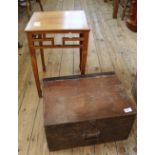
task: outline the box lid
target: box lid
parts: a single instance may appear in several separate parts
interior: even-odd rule
[[[130,115],[136,115],[136,107],[134,101],[129,98],[123,86],[117,77],[114,73],[102,73],[100,74],[93,74],[82,76],[74,76],[54,78],[47,78],[43,80],[44,85],[43,88],[44,112],[45,125],[49,125],[66,123],[70,123],[91,120],[118,117]]]

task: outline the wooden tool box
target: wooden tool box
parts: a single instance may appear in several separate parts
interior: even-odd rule
[[[104,73],[85,75],[80,75],[61,77],[51,78],[47,78],[43,80],[43,89],[44,111],[44,124],[49,150],[53,150],[64,149],[72,147],[82,146],[99,143],[112,141],[126,139],[130,132],[136,113],[136,109],[135,104],[127,95],[121,83],[115,74],[110,72],[111,73]]]

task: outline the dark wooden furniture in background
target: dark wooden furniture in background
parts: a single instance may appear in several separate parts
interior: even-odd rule
[[[129,134],[136,115],[136,109],[135,104],[127,95],[121,83],[113,72],[104,73],[85,75],[79,75],[63,77],[47,78],[43,80],[43,91],[44,113],[44,124],[49,150],[54,150],[70,148],[71,147],[82,146],[99,143],[112,141],[126,139]]]
[[[127,27],[131,30],[135,32],[137,32],[137,0],[124,0],[125,4],[123,9],[122,18],[123,20],[125,13],[126,9],[129,2],[130,2],[130,9],[128,17],[126,23]],[[117,18],[118,11],[119,5],[120,0],[113,0],[113,18]],[[107,2],[107,0],[104,0],[104,2]]]
[[[115,20],[117,17],[119,5],[120,0],[113,0],[113,15],[112,15]],[[122,15],[122,18],[124,18],[125,13],[127,4],[129,1],[130,0],[124,0],[123,3],[124,3],[124,7]],[[104,0],[104,2],[107,2],[107,0]]]
[[[135,32],[137,32],[137,0],[131,0],[130,9],[129,15],[127,19],[126,24],[128,28]]]
[[[46,71],[44,57],[44,53],[43,49],[46,48],[80,48],[80,69],[82,74],[85,74],[86,62],[87,59],[88,49],[89,33],[90,29],[89,29],[84,11],[51,11],[53,12],[47,11],[49,12],[35,12],[32,16],[25,30],[27,34],[28,42],[30,53],[33,70],[39,96],[40,97],[42,97],[42,91],[41,89],[39,77],[37,63],[35,49],[40,49],[43,71]],[[62,40],[62,44],[58,45],[56,45],[54,41],[54,37],[52,37],[52,34],[59,34],[79,34],[79,37],[63,37]],[[66,44],[67,41],[78,41],[79,43],[80,44],[76,44],[68,45]],[[45,44],[48,40],[49,44]],[[50,37],[48,36],[51,35]]]
[[[114,0],[113,7],[113,18],[117,18],[118,10],[119,4],[119,0]]]
[[[131,0],[125,0],[125,4],[124,2],[123,6],[122,19],[123,20],[124,19],[127,8],[130,1]]]
[[[33,0],[21,0],[23,1],[18,0],[18,5],[21,7],[26,7],[28,16],[29,18],[30,16],[31,13],[30,13],[32,9],[31,1]],[[42,0],[34,0],[39,4],[41,11],[43,11],[43,7],[41,1]]]

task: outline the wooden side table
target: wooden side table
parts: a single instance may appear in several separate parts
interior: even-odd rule
[[[41,89],[39,77],[37,63],[35,49],[40,49],[43,71],[46,71],[44,56],[44,52],[43,49],[46,48],[80,48],[80,68],[81,74],[85,74],[86,61],[87,59],[88,47],[89,33],[90,29],[89,29],[84,11],[54,11],[50,12],[35,12],[32,16],[30,20],[25,29],[25,30],[27,34],[29,49],[30,53],[32,66],[34,74],[36,84],[39,96],[40,97],[42,97],[42,91]],[[67,37],[63,37],[62,40],[62,44],[58,45],[56,45],[54,41],[54,37],[48,37],[46,36],[52,34],[56,34],[57,33],[61,33],[65,34],[69,33],[74,34],[79,34],[79,37],[73,37],[71,38]],[[79,41],[79,44],[75,45],[68,45],[67,46],[66,41]],[[45,44],[47,41],[51,43],[49,45]]]

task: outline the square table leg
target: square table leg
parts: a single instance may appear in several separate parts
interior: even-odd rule
[[[83,38],[84,38],[82,50],[81,55],[82,53],[81,60],[81,74],[85,74],[86,65],[88,52],[88,46],[89,32],[84,32],[83,34]]]
[[[39,97],[42,97],[42,92],[40,84],[39,76],[38,72],[38,68],[37,64],[36,55],[35,49],[33,47],[32,38],[32,34],[30,33],[27,34],[29,46],[30,55],[32,66],[33,71],[36,84],[38,92]]]

